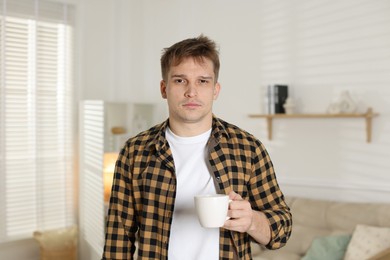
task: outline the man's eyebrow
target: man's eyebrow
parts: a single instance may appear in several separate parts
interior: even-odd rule
[[[175,74],[171,75],[171,78],[178,77],[185,77],[185,74]]]
[[[174,74],[170,76],[172,77],[170,78],[174,78],[176,77],[180,78],[184,78],[187,76],[184,74]],[[203,79],[207,79],[211,80],[214,78],[211,76],[199,76],[199,78]]]
[[[205,79],[213,79],[213,77],[211,76],[200,76],[200,78]]]

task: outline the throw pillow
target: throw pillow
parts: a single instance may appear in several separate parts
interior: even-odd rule
[[[306,254],[301,260],[330,260],[328,259],[337,260],[342,260],[346,250],[349,242],[351,238],[351,235],[336,235],[338,236],[333,236],[319,237],[314,239],[309,249]]]
[[[352,235],[352,238],[349,244],[346,252],[345,259],[346,260],[367,259],[390,247],[390,228],[384,227],[378,227],[363,225],[357,225]]]

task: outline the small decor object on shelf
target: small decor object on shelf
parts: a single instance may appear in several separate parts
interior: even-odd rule
[[[350,95],[349,91],[345,91],[341,92],[340,96],[336,102],[332,102],[329,106],[327,112],[331,114],[351,114],[356,112],[357,106],[355,102]]]
[[[286,85],[269,85],[267,89],[267,93],[268,109],[267,113],[270,114],[281,114],[285,113],[285,110],[283,106],[288,96],[288,86]]]
[[[330,114],[339,114],[341,113],[340,106],[338,102],[332,102],[328,107],[327,112]]]
[[[341,93],[340,100],[340,107],[341,113],[353,113],[355,112],[357,107],[355,102],[351,97],[349,91],[344,91]]]
[[[286,115],[287,114],[294,114],[295,112],[296,105],[293,98],[292,97],[288,97],[285,102],[283,106],[285,110]]]
[[[126,131],[124,127],[118,126],[116,127],[112,127],[111,130],[112,134],[124,134]]]

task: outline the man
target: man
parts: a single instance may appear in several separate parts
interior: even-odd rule
[[[263,145],[252,135],[214,116],[212,112],[213,101],[217,99],[221,87],[218,82],[219,56],[215,43],[203,35],[198,37],[184,40],[164,50],[161,60],[162,78],[160,85],[161,96],[167,100],[169,111],[168,120],[128,140],[121,152],[117,161],[107,223],[107,231],[103,259],[132,259],[137,245],[139,259],[251,259],[250,243],[252,240],[271,249],[280,248],[286,243],[291,233],[292,218],[276,179],[272,163]],[[202,228],[196,218],[193,197],[198,194],[217,194],[215,193],[229,194],[231,201],[228,213],[229,218],[222,228]]]

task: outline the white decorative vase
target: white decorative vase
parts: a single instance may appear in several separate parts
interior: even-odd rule
[[[339,97],[336,101],[331,103],[328,108],[327,112],[331,114],[348,114],[356,112],[357,106],[355,102],[351,97],[349,91],[345,91],[341,92]]]
[[[353,113],[355,112],[357,107],[355,102],[351,97],[349,92],[347,91],[343,91],[341,94],[339,102],[339,108],[341,113]]]
[[[338,102],[334,102],[330,104],[327,110],[328,113],[331,114],[339,114],[341,113],[340,106]]]
[[[295,113],[295,109],[296,105],[293,99],[294,98],[288,97],[285,102],[283,106],[285,110],[285,113],[288,114],[293,114]]]

